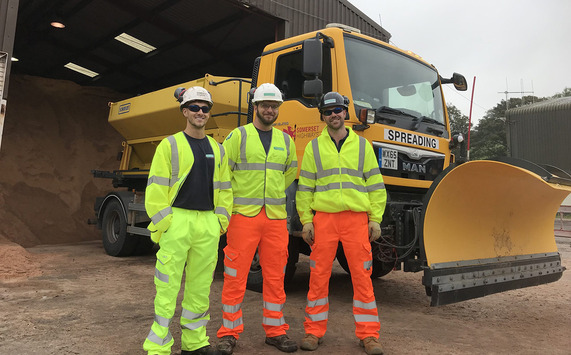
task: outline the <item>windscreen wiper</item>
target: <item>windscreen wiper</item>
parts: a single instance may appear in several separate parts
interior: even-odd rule
[[[425,116],[421,116],[414,119],[410,129],[414,131],[418,130],[419,127],[421,122],[436,124],[443,126],[445,126],[445,124],[437,120]],[[426,127],[427,131],[430,131],[440,136],[445,132],[431,127]]]
[[[375,111],[378,113],[387,113],[395,115],[404,116],[415,118],[417,118],[415,115],[393,108],[386,106],[381,106]]]

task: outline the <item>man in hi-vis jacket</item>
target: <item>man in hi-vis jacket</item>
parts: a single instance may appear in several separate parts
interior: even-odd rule
[[[283,101],[281,93],[275,85],[268,83],[263,83],[255,90],[253,100],[255,118],[254,122],[234,129],[224,142],[230,166],[233,195],[233,215],[228,229],[224,263],[224,282],[222,295],[223,323],[217,334],[220,339],[216,347],[224,354],[232,354],[240,334],[244,328],[241,306],[252,261],[257,248],[263,277],[263,312],[262,325],[266,334],[266,343],[286,352],[297,351],[297,343],[286,336],[286,331],[289,327],[284,318],[283,309],[286,297],[284,290],[285,267],[287,263],[289,234],[287,228],[286,196],[285,191],[294,180],[297,172],[297,160],[295,144],[288,134],[272,126],[278,116],[280,106]]]
[[[342,244],[350,270],[354,293],[353,300],[353,312],[356,326],[355,333],[367,354],[383,354],[379,340],[380,323],[371,279],[372,265],[371,242],[381,237],[380,224],[386,204],[386,192],[382,176],[371,144],[343,124],[348,115],[349,99],[336,92],[329,92],[322,97],[318,106],[321,118],[327,125],[319,136],[308,143],[305,149],[296,196],[297,209],[303,226],[303,238],[313,248],[310,257],[310,282],[304,321],[305,335],[300,346],[304,350],[316,350],[321,342],[327,328],[329,305],[328,291],[333,262],[340,241]]]
[[[154,322],[142,348],[150,354],[170,354],[174,341],[169,329],[175,310],[183,273],[186,272],[180,324],[182,329],[181,343],[182,355],[195,354],[219,354],[218,350],[209,345],[209,338],[206,334],[206,325],[210,319],[209,308],[209,293],[217,261],[219,237],[227,230],[232,206],[232,193],[227,160],[223,147],[212,138],[205,135],[205,128],[213,103],[210,93],[202,87],[192,87],[187,90],[176,90],[175,95],[180,103],[180,109],[186,121],[186,128],[182,131],[163,139],[157,147],[150,170],[145,199],[146,210],[152,221],[148,227],[151,232],[151,239],[160,246],[157,256],[154,282],[156,286]]]

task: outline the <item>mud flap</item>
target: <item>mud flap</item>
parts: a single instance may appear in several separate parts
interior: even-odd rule
[[[557,281],[565,269],[561,264],[553,232],[553,224],[556,213],[563,200],[571,191],[571,180],[556,176],[536,165],[526,161],[506,158],[501,161],[497,160],[472,161],[447,169],[435,180],[425,198],[422,219],[421,249],[427,265],[424,271],[423,282],[431,296],[431,306],[443,305],[514,289]]]

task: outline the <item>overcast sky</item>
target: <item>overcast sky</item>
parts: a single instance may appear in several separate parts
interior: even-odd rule
[[[562,91],[566,87],[571,87],[571,0],[429,0],[348,0],[392,35],[390,42],[400,48],[413,51],[435,66],[443,77],[451,77],[452,73],[457,72],[465,76],[469,85],[468,91],[460,92],[454,90],[452,85],[446,85],[444,91],[446,101],[458,107],[464,115],[469,116],[473,80],[476,76],[472,117],[473,126],[489,110],[506,98],[505,91],[511,91],[508,97],[521,97],[521,91],[533,91],[536,97],[551,96]]]

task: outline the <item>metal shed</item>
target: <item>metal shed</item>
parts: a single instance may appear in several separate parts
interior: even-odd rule
[[[13,56],[20,60],[11,67],[15,73],[73,81],[82,86],[103,86],[131,96],[145,93],[201,77],[206,73],[217,75],[246,77],[251,75],[254,59],[261,54],[264,47],[274,41],[323,28],[329,23],[342,23],[359,29],[366,34],[388,42],[391,35],[347,0],[145,0],[20,0]],[[140,40],[153,49],[147,53],[124,45],[125,41]],[[88,69],[90,74],[81,74],[69,69],[70,64]],[[65,24],[65,28],[55,28],[49,25],[55,18]],[[120,40],[124,34],[134,38]],[[17,8],[18,0],[10,0]]]
[[[546,164],[561,168],[571,175],[571,97],[563,97],[512,109],[506,111],[507,133],[508,148],[512,157],[525,159],[541,165]]]
[[[392,35],[384,29],[347,0],[314,0],[310,1],[302,0],[242,0],[241,2],[260,9],[284,20],[279,29],[278,35],[278,39],[281,39],[316,30],[316,29],[323,28],[329,23],[333,22],[340,23],[357,28],[363,33],[379,39],[387,43]]]

